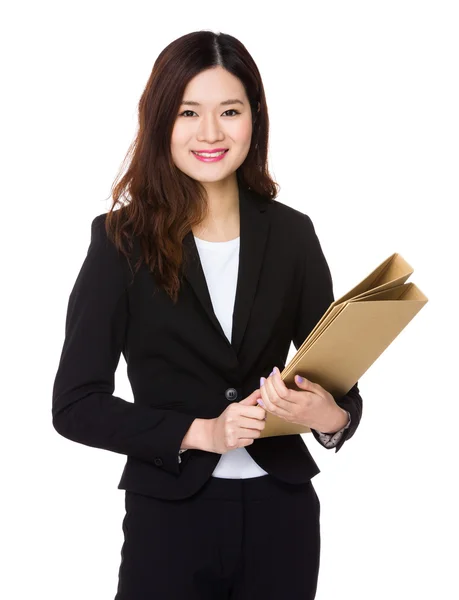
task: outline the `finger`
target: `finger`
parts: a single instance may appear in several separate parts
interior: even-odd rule
[[[294,401],[290,397],[291,390],[289,390],[282,379],[278,368],[274,367],[272,374],[270,375],[268,379],[272,384],[276,394],[280,401],[282,406],[286,409],[288,408],[288,402]]]
[[[268,382],[269,376],[268,379],[264,379],[264,383],[260,388],[262,396],[262,400],[264,404],[267,411],[273,414],[277,413],[276,412],[276,405],[272,402],[273,394],[273,390],[271,389],[271,385],[269,381]]]
[[[288,410],[289,404],[279,396],[274,388],[272,375],[266,379],[264,384],[261,389],[263,396],[263,401],[265,404],[268,411],[281,417],[286,418],[290,415],[290,411]]]
[[[298,374],[295,374],[295,382],[298,387],[302,390],[307,391],[318,394],[318,395],[322,395],[322,387],[318,384],[317,384]]]
[[[267,379],[263,377],[262,377],[260,381],[260,386],[261,400],[265,409],[269,412],[272,412],[273,407],[268,394],[267,389]]]
[[[288,407],[288,404],[282,396],[283,392],[278,393],[278,389],[276,387],[274,374],[271,374],[267,379],[265,385],[267,387],[267,391],[269,399],[274,406],[278,408],[283,408],[285,411]],[[276,386],[280,387],[278,382]]]

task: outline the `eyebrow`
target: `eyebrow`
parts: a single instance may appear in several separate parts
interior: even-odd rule
[[[237,99],[229,99],[220,103],[220,106],[230,105],[235,104],[239,104],[244,105],[244,104],[241,100]],[[201,104],[195,101],[184,101],[180,104],[182,105],[197,106],[201,106]]]

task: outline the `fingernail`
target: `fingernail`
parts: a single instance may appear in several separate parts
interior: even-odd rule
[[[278,368],[276,367],[274,367],[273,372],[277,373],[279,374],[280,372]]]
[[[265,379],[264,377],[260,377],[260,387],[264,385]]]
[[[257,401],[259,405],[261,405],[264,409],[265,407],[265,406],[263,402],[261,401],[263,400],[258,399]]]

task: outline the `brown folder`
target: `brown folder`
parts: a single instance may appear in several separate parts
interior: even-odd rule
[[[320,385],[337,399],[347,393],[429,300],[414,283],[405,283],[414,270],[397,252],[384,261],[360,283],[343,296],[332,303],[280,375],[287,388],[300,391],[294,380],[294,375],[299,374]],[[266,425],[260,437],[307,433],[311,431],[307,426],[291,423],[277,416],[267,412]]]

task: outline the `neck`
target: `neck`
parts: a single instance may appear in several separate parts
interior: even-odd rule
[[[211,241],[225,241],[239,236],[239,225],[240,221],[239,212],[239,193],[236,176],[234,178],[214,183],[204,183],[207,194],[208,213],[206,217],[200,224],[193,228],[193,234],[197,237]]]

